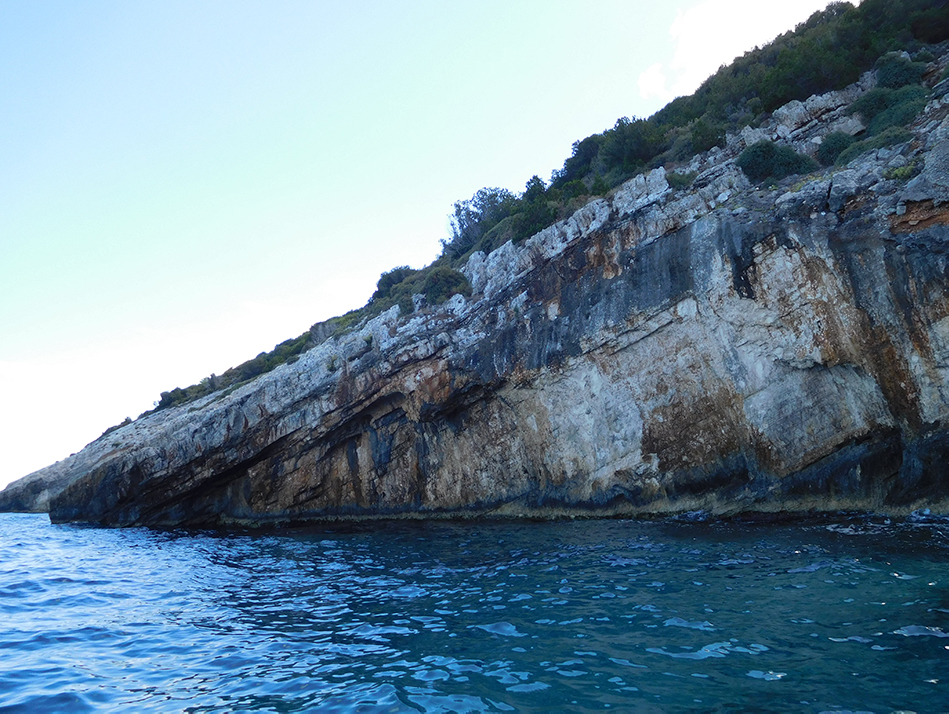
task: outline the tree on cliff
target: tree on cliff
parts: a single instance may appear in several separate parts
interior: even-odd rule
[[[514,194],[503,188],[482,188],[476,192],[471,199],[454,202],[454,209],[451,219],[451,239],[442,242],[444,251],[450,257],[461,255],[473,248],[488,231],[513,212],[516,201]]]
[[[556,210],[549,199],[545,182],[536,175],[527,181],[525,188],[516,206],[517,214],[515,218],[513,240],[517,242],[527,238],[550,225],[556,218]]]

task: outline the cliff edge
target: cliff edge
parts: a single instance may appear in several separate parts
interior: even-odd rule
[[[873,83],[866,78],[851,88],[783,106],[759,129],[748,128],[683,169],[697,174],[689,189],[672,189],[663,168],[641,175],[525,241],[471,256],[463,269],[473,294],[400,316],[397,306],[242,386],[148,415],[105,435],[76,455],[16,482],[0,494],[0,510],[49,510],[51,520],[117,525],[254,526],[336,518],[474,516],[631,515],[706,510],[717,515],[742,511],[867,509],[897,513],[949,504],[949,273],[949,99],[932,99],[910,129],[911,141],[868,152],[841,167],[755,187],[735,164],[742,149],[765,138],[810,154],[830,132],[858,133],[863,126],[844,109]]]

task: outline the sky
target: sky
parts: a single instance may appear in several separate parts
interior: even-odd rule
[[[532,174],[548,179],[570,154],[572,142],[612,127],[618,117],[647,117],[676,96],[689,94],[721,65],[802,22],[828,0],[588,0],[584,3],[537,0],[298,1],[188,0],[5,0],[0,3],[0,486],[76,452],[111,426],[151,408],[161,393],[219,373],[306,331],[312,324],[366,304],[381,273],[398,265],[421,267],[435,259],[448,232],[452,204],[489,185],[520,192]]]

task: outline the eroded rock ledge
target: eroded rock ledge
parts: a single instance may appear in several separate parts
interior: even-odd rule
[[[862,86],[776,111],[771,125],[730,138],[727,147],[696,159],[697,180],[688,191],[671,191],[662,168],[639,177],[523,243],[472,256],[465,267],[474,295],[400,318],[397,307],[238,389],[143,417],[89,445],[84,451],[17,482],[0,495],[0,508],[49,511],[52,520],[119,525],[264,525],[334,518],[666,513],[704,509],[711,511],[872,509],[894,513],[949,504],[949,295],[948,288],[949,108],[935,99],[915,126],[914,142],[864,155],[847,167],[789,181],[776,190],[752,187],[733,163],[742,147],[767,136],[801,147],[851,120],[840,110]],[[886,179],[887,169],[915,162],[925,168],[909,183]]]

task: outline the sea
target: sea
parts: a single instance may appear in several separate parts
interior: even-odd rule
[[[0,712],[578,712],[612,710],[627,712],[949,712],[949,519],[919,512],[907,519],[847,514],[795,522],[716,521],[697,514],[670,520],[461,521],[377,522],[269,532],[221,532],[52,525],[44,514],[0,514]]]

